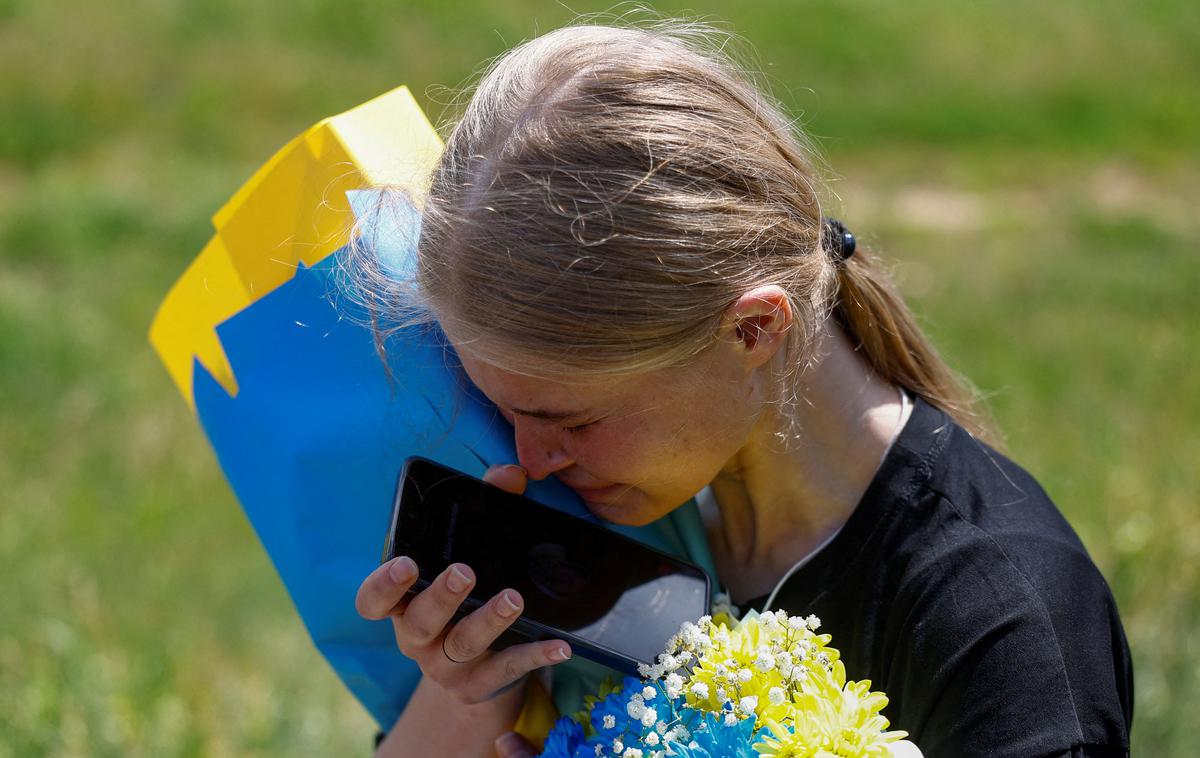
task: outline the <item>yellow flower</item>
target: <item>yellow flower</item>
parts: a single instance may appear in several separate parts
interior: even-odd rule
[[[768,721],[768,729],[772,733],[755,746],[764,758],[824,757],[851,758],[889,758],[892,754],[890,744],[908,736],[904,731],[887,732],[888,720],[879,713],[889,702],[883,693],[871,692],[869,680],[845,683],[844,665],[839,661],[834,664],[831,676],[818,679],[795,699],[790,717]]]
[[[756,748],[767,758],[884,758],[892,754],[888,744],[904,738],[905,732],[887,732],[888,720],[879,713],[889,702],[884,694],[870,691],[870,681],[847,682],[845,669],[837,650],[828,646],[832,637],[813,633],[820,621],[813,616],[806,619],[768,612],[761,615],[751,613],[739,623],[726,616],[700,624],[707,640],[690,672],[685,692],[689,707],[716,713],[731,712],[741,719],[753,713],[758,723],[767,725]]]

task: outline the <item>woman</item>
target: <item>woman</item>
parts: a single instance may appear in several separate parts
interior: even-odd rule
[[[818,614],[844,653],[848,671],[890,694],[887,716],[929,756],[1105,756],[1126,754],[1132,711],[1132,676],[1127,645],[1110,591],[1071,529],[1032,477],[984,443],[994,437],[969,393],[933,350],[878,264],[839,223],[822,217],[814,156],[775,103],[722,53],[710,31],[690,24],[645,29],[575,26],[551,32],[503,55],[487,72],[447,143],[424,207],[416,277],[423,304],[448,336],[471,380],[514,427],[519,465],[491,468],[488,481],[518,493],[529,479],[559,476],[605,520],[645,525],[697,494],[721,582],[742,606]],[[406,605],[403,594],[417,574],[412,561],[401,557],[368,576],[359,591],[358,610],[368,618],[392,617],[400,650],[418,662],[425,677],[380,751],[384,754],[522,755],[527,748],[511,733],[527,674],[571,656],[564,641],[543,641],[490,653],[486,646],[520,614],[521,597],[509,589],[455,626],[445,627],[475,578],[469,566],[455,566]],[[378,296],[389,301],[389,278],[377,271]]]

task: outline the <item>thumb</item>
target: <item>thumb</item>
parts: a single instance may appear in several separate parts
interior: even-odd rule
[[[535,758],[536,752],[531,744],[520,735],[515,732],[508,732],[497,739],[494,744],[499,758]]]
[[[482,478],[486,482],[507,492],[520,495],[524,493],[528,482],[528,477],[526,472],[521,466],[513,464],[497,464],[490,467]]]

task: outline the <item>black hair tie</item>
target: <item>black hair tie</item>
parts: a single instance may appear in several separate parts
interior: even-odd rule
[[[841,221],[830,217],[825,217],[823,221],[822,234],[822,246],[831,251],[835,263],[843,263],[854,254],[856,247],[856,240],[854,236]]]

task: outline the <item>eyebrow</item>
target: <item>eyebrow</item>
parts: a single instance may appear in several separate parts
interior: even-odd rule
[[[580,418],[590,415],[585,411],[560,412],[538,409],[529,410],[512,408],[513,413],[536,418],[554,421],[561,421],[569,419]]]

